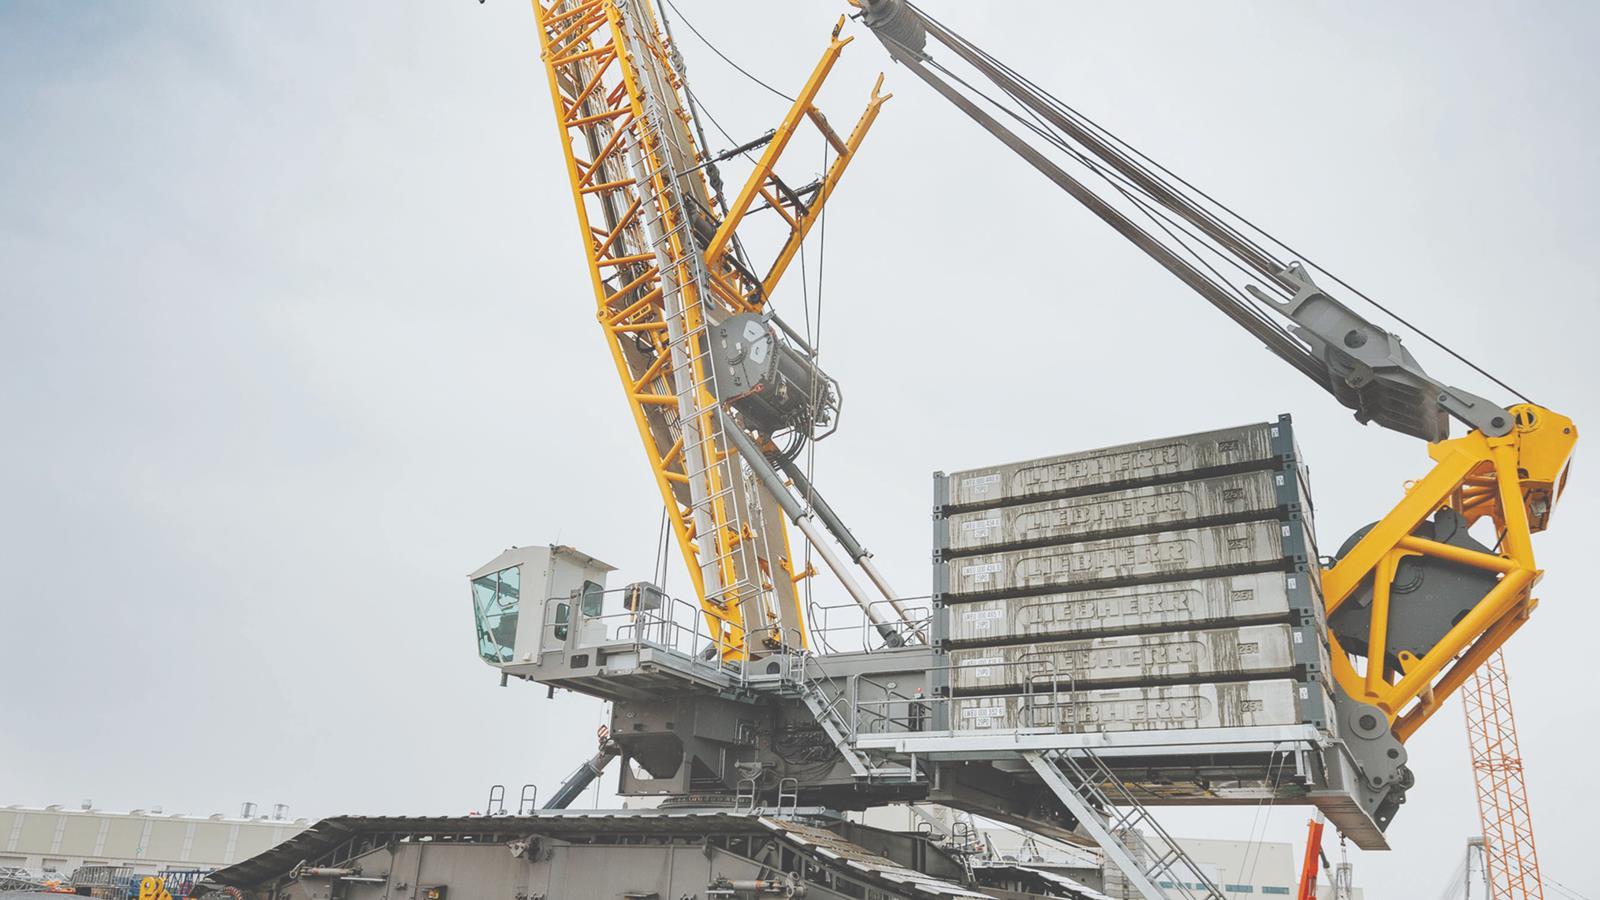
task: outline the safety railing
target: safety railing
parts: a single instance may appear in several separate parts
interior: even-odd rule
[[[910,645],[930,636],[933,619],[932,604],[925,597],[874,601],[869,604],[870,613],[865,614],[861,606],[853,602],[830,604],[812,604],[809,611],[809,629],[821,652],[871,652],[897,646]],[[900,642],[894,644],[870,618],[877,613]],[[904,621],[893,606],[897,602],[909,615]]]
[[[661,593],[652,595],[658,605],[629,608],[627,602],[628,588],[619,588],[549,599],[546,604],[567,604],[568,612],[564,621],[547,614],[542,625],[542,648],[572,653],[595,648],[626,649],[651,649],[672,655],[692,670],[731,675],[741,679],[747,676],[749,661],[727,662],[723,659],[724,643],[711,634],[699,605]]]
[[[161,871],[157,877],[161,879],[165,890],[174,898],[190,897],[196,887],[213,870],[194,868],[169,868]]]
[[[724,662],[728,644],[713,634],[699,604],[663,593],[649,595],[653,605],[628,604],[629,587],[548,598],[542,607],[524,607],[523,614],[540,614],[540,651],[579,652],[589,648],[628,646],[670,653],[690,665],[743,679],[753,671],[751,661]],[[852,603],[813,607],[808,626],[810,641],[803,639],[799,627],[786,627],[781,638],[789,653],[789,678],[796,680],[821,674],[817,659],[836,652],[872,652],[912,644],[914,635],[928,633],[932,620],[931,606],[901,602],[911,614],[909,621],[892,620],[888,623],[901,640],[894,644]],[[873,603],[874,611],[883,610],[887,619],[891,614],[888,599]]]
[[[130,865],[86,865],[76,868],[68,878],[66,883],[74,888],[95,889],[100,888],[119,889],[125,892],[131,887],[136,885],[139,878]]]
[[[852,713],[850,719],[852,736],[862,732],[877,733],[892,731],[922,731],[931,728],[929,717],[931,710],[923,693],[904,694],[891,684],[859,673],[851,676],[849,683],[849,702]],[[864,699],[863,690],[871,693],[872,699]]]

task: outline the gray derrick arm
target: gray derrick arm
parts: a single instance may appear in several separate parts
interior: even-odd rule
[[[1252,284],[1246,289],[1264,304],[1270,304],[1297,324],[1292,330],[1328,367],[1327,388],[1343,404],[1357,411],[1357,418],[1432,441],[1448,437],[1447,414],[1492,437],[1510,433],[1512,414],[1492,402],[1431,378],[1395,335],[1379,327],[1320,289],[1299,262],[1287,265],[1281,279],[1295,289],[1290,301],[1279,302]]]
[[[1356,414],[1356,419],[1433,442],[1449,437],[1449,417],[1492,436],[1508,434],[1514,421],[1507,409],[1430,377],[1396,336],[1316,287],[1300,263],[1281,259],[1271,248],[1295,252],[1164,168],[904,0],[859,0],[865,19],[895,59],[1006,146],[1262,342],[1271,351],[1316,382]],[[929,37],[970,68],[971,74],[960,76],[928,52]],[[1259,281],[1240,290],[1229,280],[1240,275]],[[1088,177],[1074,176],[1065,166],[1079,165]]]

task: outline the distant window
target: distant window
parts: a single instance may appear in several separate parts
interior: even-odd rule
[[[1261,890],[1262,894],[1289,895],[1293,892],[1289,887],[1275,886],[1263,886]]]
[[[513,657],[520,598],[520,568],[514,566],[473,580],[472,587],[474,610],[481,657],[491,663],[510,663]]]
[[[1232,893],[1254,893],[1254,886],[1246,884],[1225,884],[1225,892]]]
[[[555,626],[553,630],[554,636],[558,641],[565,641],[569,633],[568,625],[570,618],[570,606],[567,602],[555,601]]]
[[[581,594],[581,607],[584,617],[597,617],[603,615],[604,589],[597,583],[586,580],[583,584]]]

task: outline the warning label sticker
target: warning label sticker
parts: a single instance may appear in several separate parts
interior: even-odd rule
[[[987,563],[960,567],[960,573],[962,577],[969,578],[975,583],[981,583],[990,582],[994,574],[1002,571],[1004,566],[1000,563]]]

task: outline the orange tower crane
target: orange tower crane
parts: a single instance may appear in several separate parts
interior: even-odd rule
[[[1504,656],[1497,651],[1469,678],[1463,696],[1468,738],[1484,841],[1490,900],[1542,900],[1543,892]]]
[[[1318,892],[1317,878],[1319,869],[1318,864],[1322,858],[1321,843],[1325,825],[1324,821],[1319,817],[1308,821],[1308,833],[1297,890],[1296,900],[1317,900]]]

